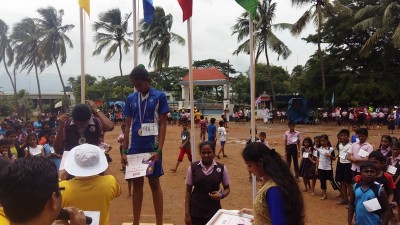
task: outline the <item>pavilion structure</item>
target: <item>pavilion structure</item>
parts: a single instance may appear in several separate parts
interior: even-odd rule
[[[230,105],[230,82],[228,77],[216,68],[198,68],[193,70],[193,86],[223,86],[223,90],[224,95],[222,104],[221,109],[225,109],[225,106]],[[179,108],[183,107],[187,108],[190,106],[189,89],[189,74],[185,75],[179,83],[181,85],[182,91],[181,93],[182,99],[179,103]]]

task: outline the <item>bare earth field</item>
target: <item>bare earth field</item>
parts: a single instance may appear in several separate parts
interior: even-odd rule
[[[171,223],[176,225],[180,225],[184,224],[184,211],[185,177],[189,163],[186,156],[180,165],[176,174],[170,171],[175,165],[179,151],[181,126],[167,126],[167,135],[163,151],[163,164],[165,175],[160,178],[164,196],[164,223]],[[221,202],[224,209],[240,209],[244,207],[252,208],[252,186],[248,179],[248,173],[245,165],[241,157],[241,152],[249,135],[250,123],[239,124],[229,123],[227,138],[227,143],[225,147],[225,151],[228,157],[219,160],[227,166],[231,180],[231,194]],[[306,224],[311,225],[340,225],[347,224],[347,209],[343,206],[338,206],[336,197],[339,193],[331,188],[328,184],[328,199],[324,201],[319,200],[320,196],[312,196],[307,192],[303,193],[304,200],[305,204]],[[117,138],[120,132],[120,127],[116,126],[114,131],[110,132],[105,135],[105,142],[114,146],[111,155],[114,161],[110,163],[109,172],[119,179],[123,191],[120,197],[113,201],[110,210],[110,225],[120,225],[125,222],[132,222],[133,218],[131,198],[128,198],[127,184],[121,171],[119,148]],[[283,134],[287,129],[287,125],[278,123],[272,124],[263,124],[258,120],[257,125],[258,132],[263,131],[267,133],[267,140],[271,146],[283,155],[284,150],[283,143]],[[346,126],[337,126],[333,125],[297,125],[296,129],[301,132],[302,138],[309,137],[313,138],[315,135],[326,133],[329,137],[332,145],[336,145],[336,133]],[[147,181],[145,181],[144,194],[141,223],[154,223],[155,221],[151,192]],[[370,130],[369,137],[369,142],[376,148],[379,146],[380,136],[384,134],[388,134],[388,129],[385,127],[378,130]],[[321,193],[319,182],[317,180],[316,193]],[[196,128],[196,145],[198,144],[199,128]],[[398,137],[400,133],[396,130],[394,136]],[[299,183],[301,190],[303,187],[301,179]],[[199,157],[197,154],[196,158],[198,161]]]

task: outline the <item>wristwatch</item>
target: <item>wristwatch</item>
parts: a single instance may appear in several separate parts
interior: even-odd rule
[[[96,109],[95,111],[96,115],[98,113],[102,111],[100,109]]]

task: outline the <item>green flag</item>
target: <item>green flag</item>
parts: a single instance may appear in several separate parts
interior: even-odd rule
[[[249,12],[252,19],[256,18],[255,17],[257,8],[258,0],[234,0],[247,11]]]

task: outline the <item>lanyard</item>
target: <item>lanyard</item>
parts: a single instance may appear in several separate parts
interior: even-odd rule
[[[143,124],[143,119],[144,121],[145,114],[147,107],[147,102],[148,98],[146,98],[146,100],[143,112],[143,116],[142,118],[141,111],[141,95],[143,94],[139,93],[138,100],[139,116],[140,124]]]

